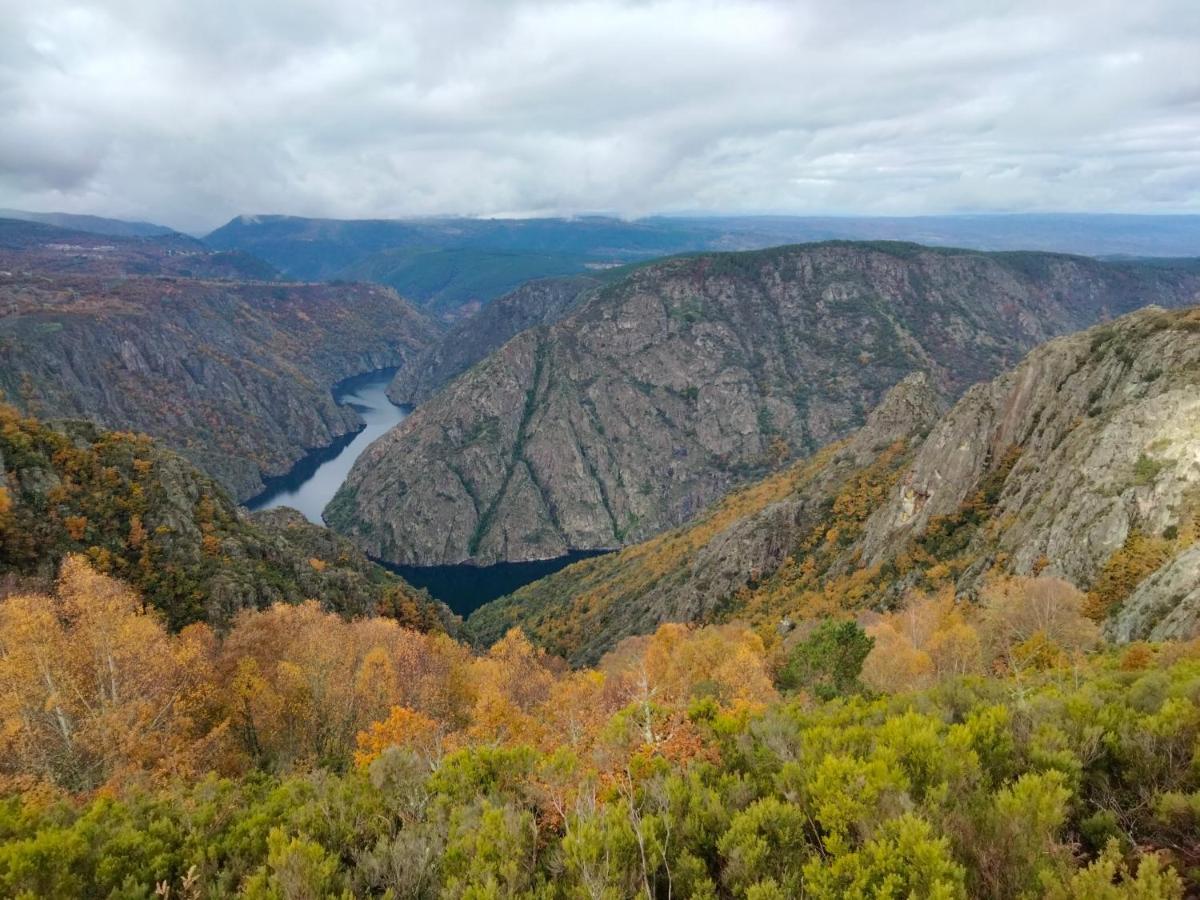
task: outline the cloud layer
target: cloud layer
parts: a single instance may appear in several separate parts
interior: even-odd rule
[[[1200,211],[1200,5],[1193,0],[961,0],[840,0],[585,0],[325,0],[109,0],[102,2],[0,0],[0,205],[146,218],[204,231],[242,211],[347,217],[440,214],[563,214],[597,210],[629,215],[687,211],[903,214],[966,211]]]

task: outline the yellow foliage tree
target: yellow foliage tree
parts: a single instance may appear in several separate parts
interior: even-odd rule
[[[863,682],[877,690],[912,690],[926,687],[941,678],[978,672],[982,670],[982,647],[977,631],[966,619],[961,603],[956,602],[952,587],[946,587],[931,596],[918,592],[911,596],[903,609],[887,615],[866,630],[875,640],[875,645],[864,663]]]
[[[128,586],[95,571],[82,556],[69,556],[63,563],[55,596],[17,595],[0,604],[0,719],[4,722],[1,770],[10,776],[22,773],[66,789],[87,790],[145,771],[182,773],[192,771],[212,731],[211,635],[205,626],[195,626],[174,639]]]
[[[297,605],[277,605],[267,610],[242,612],[222,645],[218,663],[223,678],[235,686],[228,699],[231,725],[242,752],[266,768],[301,768],[325,762],[349,761],[356,734],[387,715],[392,706],[409,707],[455,728],[466,721],[473,699],[465,672],[469,664],[469,651],[447,638],[440,640],[402,628],[391,619],[373,618],[349,622],[311,602]]]
[[[531,713],[548,698],[554,679],[549,658],[544,651],[534,647],[520,630],[513,628],[472,666],[472,680],[477,688],[469,733],[474,738],[502,743],[517,742],[536,743],[542,734],[543,724]]]
[[[355,764],[362,768],[367,767],[386,750],[392,747],[411,749],[422,757],[432,769],[441,755],[441,736],[438,724],[426,715],[404,707],[397,706],[392,708],[387,718],[371,724],[367,730],[359,732],[356,737],[357,750],[354,755]]]
[[[1056,659],[1051,647],[1059,648],[1066,656],[1093,648],[1099,640],[1099,629],[1084,613],[1085,595],[1069,583],[1059,577],[1001,577],[990,580],[981,591],[982,614],[981,623],[985,646],[992,659],[1017,673],[1031,663],[1050,664]]]

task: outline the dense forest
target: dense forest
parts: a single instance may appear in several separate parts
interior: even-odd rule
[[[481,655],[441,633],[421,634],[384,617],[342,618],[312,603],[243,610],[223,634],[197,622],[174,634],[134,590],[75,555],[66,557],[52,593],[11,595],[0,607],[0,892],[7,896],[176,897],[748,897],[1181,897],[1200,889],[1200,642],[1101,646],[1082,594],[1057,578],[1001,578],[988,584],[977,605],[915,593],[901,610],[861,621],[829,619],[797,629],[789,638],[732,624],[697,628],[671,624],[621,643],[593,669],[572,670],[514,630]]]

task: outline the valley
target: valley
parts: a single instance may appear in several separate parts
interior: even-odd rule
[[[1200,631],[1197,551],[1200,529],[1200,409],[1196,408],[1200,312],[1193,308],[1177,311],[1150,309],[1041,345],[1012,371],[972,388],[946,412],[925,375],[911,376],[890,391],[855,434],[753,485],[731,493],[693,522],[616,553],[577,564],[475,612],[467,627],[486,646],[514,625],[575,662],[594,661],[628,636],[651,631],[663,622],[750,622],[767,631],[787,622],[897,608],[915,592],[975,600],[986,580],[1001,575],[1058,577],[1086,595],[1089,615],[1120,641],[1181,639]]]
[[[675,257],[637,268],[613,281],[589,290],[557,318],[522,331],[444,386],[361,456],[327,510],[327,521],[372,556],[397,565],[491,564],[560,557],[572,551],[610,549],[638,542],[694,517],[725,493],[849,434],[891,387],[913,371],[927,372],[933,390],[947,400],[1008,368],[1039,342],[1150,303],[1176,308],[1200,300],[1200,274],[1193,267],[1121,263],[1041,253],[991,254],[899,244],[834,242],[737,253]],[[404,370],[391,390],[406,394]]]
[[[45,0],[5,4],[0,57],[0,900],[1200,900],[1200,3],[679,0],[440,0],[436,3]]]
[[[262,263],[246,257],[214,251],[183,237],[113,238],[24,223],[0,222],[0,392],[18,408],[46,419],[81,418],[109,428],[142,431],[162,440],[224,483],[235,497],[243,500],[263,492],[265,478],[283,475],[309,450],[325,447],[363,427],[358,412],[335,403],[330,388],[349,376],[399,365],[433,341],[440,327],[388,289],[374,285],[304,284],[258,278]]]
[[[0,223],[0,600],[0,891],[31,896],[146,895],[145,884],[254,896],[259,884],[304,886],[299,895],[435,896],[495,896],[496,871],[523,896],[722,896],[843,896],[877,867],[913,896],[1095,896],[1095,885],[1132,884],[1145,897],[1179,900],[1200,878],[1186,839],[1195,824],[1179,798],[1194,790],[1196,639],[1200,634],[1200,268],[1194,260],[1108,261],[1046,253],[991,253],[890,243],[833,242],[669,257],[606,270],[526,280],[509,290],[479,272],[500,294],[469,317],[454,288],[415,306],[381,283],[298,282],[250,255],[135,226],[126,236]],[[784,824],[793,832],[782,853],[747,856]],[[1021,844],[1035,804],[1057,823]],[[1108,806],[1140,849],[1123,856]],[[638,863],[639,834],[659,855]]]
[[[405,418],[408,410],[392,403],[385,392],[396,374],[396,369],[387,368],[354,376],[333,387],[331,392],[336,404],[352,408],[364,422],[362,429],[326,447],[312,452],[295,464],[287,474],[268,480],[264,492],[246,501],[246,506],[253,511],[285,507],[299,510],[313,524],[324,525],[322,514],[329,501],[344,481],[354,461],[371,443]]]

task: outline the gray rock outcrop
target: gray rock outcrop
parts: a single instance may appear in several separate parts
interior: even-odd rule
[[[594,291],[560,322],[524,331],[450,384],[362,455],[326,514],[330,522],[375,556],[403,564],[484,563],[554,557],[573,549],[613,548],[636,542],[692,518],[733,487],[852,432],[891,386],[913,371],[925,371],[936,391],[951,399],[980,379],[993,377],[1043,340],[1152,301],[1174,307],[1200,299],[1200,280],[1190,270],[1111,263],[1045,254],[989,254],[901,245],[836,243],[671,259],[636,270],[621,281]],[[961,462],[964,480],[985,464],[971,447]]]

